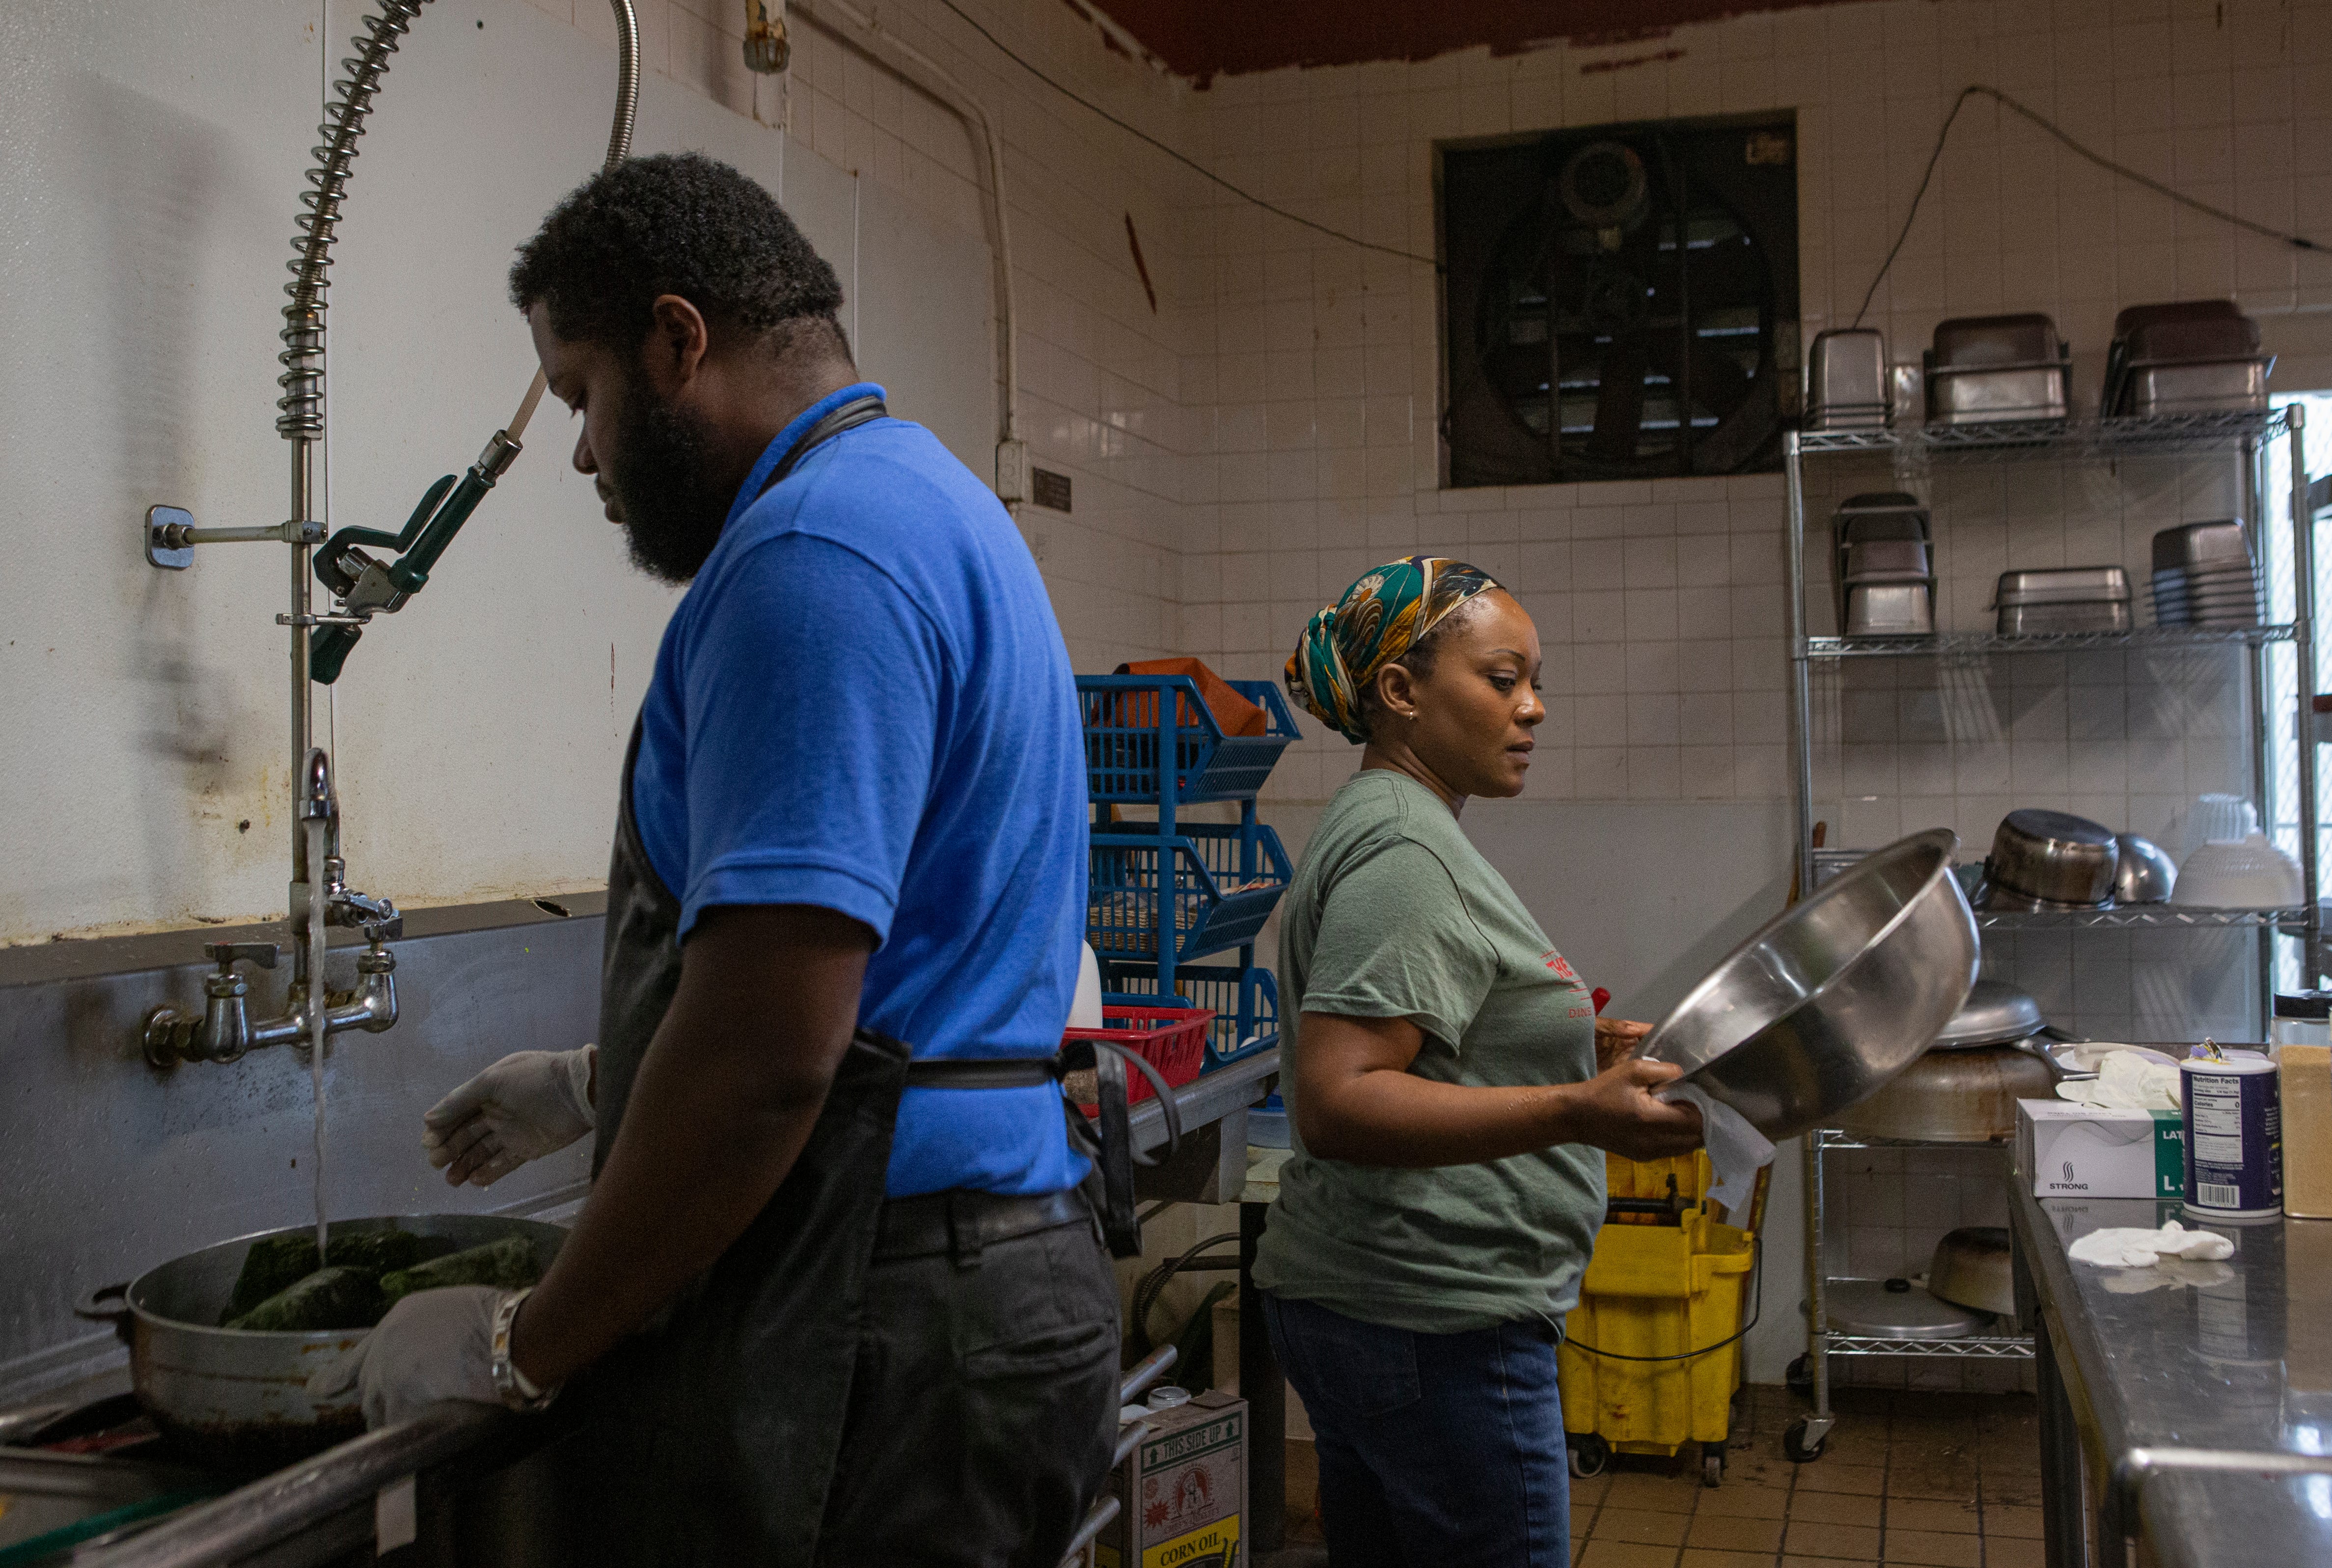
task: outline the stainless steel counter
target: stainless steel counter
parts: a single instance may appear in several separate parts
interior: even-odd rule
[[[2048,1560],[2052,1568],[2127,1563],[2139,1538],[2146,1562],[2166,1568],[2277,1568],[2332,1561],[2332,1221],[2288,1220],[2203,1227],[2172,1205],[2147,1200],[2041,1200],[2012,1172],[2010,1206],[2021,1298],[2037,1312]],[[2104,1227],[2155,1227],[2169,1219],[2230,1237],[2237,1250],[2224,1264],[2174,1262],[2146,1269],[2112,1269],[2071,1262],[2065,1249],[2079,1237]]]

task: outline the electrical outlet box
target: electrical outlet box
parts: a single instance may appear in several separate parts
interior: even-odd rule
[[[1026,502],[1029,496],[1029,457],[1027,444],[1017,438],[998,443],[996,454],[995,491],[1000,502],[1009,505]]]

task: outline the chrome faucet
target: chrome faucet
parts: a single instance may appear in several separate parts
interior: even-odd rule
[[[145,1056],[158,1068],[184,1061],[231,1062],[253,1048],[282,1043],[309,1049],[316,1023],[311,996],[320,994],[326,1036],[358,1029],[378,1034],[397,1022],[396,958],[386,943],[403,935],[403,920],[394,903],[347,888],[339,841],[339,810],[328,758],[320,747],[309,752],[298,816],[301,822],[323,821],[326,854],[311,873],[316,881],[296,881],[290,884],[293,970],[282,1014],[253,1023],[248,1016],[248,982],[234,966],[244,961],[272,970],[282,953],[274,943],[207,943],[203,951],[219,968],[205,980],[205,1006],[200,1017],[159,1006],[147,1014],[142,1037]],[[358,985],[336,993],[309,971],[311,921],[320,905],[324,924],[358,929],[368,943],[357,961]]]

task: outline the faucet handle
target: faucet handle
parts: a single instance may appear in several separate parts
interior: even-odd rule
[[[343,888],[329,895],[326,922],[330,924],[354,927],[364,931],[370,942],[402,936],[402,916],[391,898],[372,896],[357,891]],[[381,928],[376,935],[375,926]]]
[[[234,963],[244,961],[253,961],[266,969],[274,968],[281,953],[280,948],[272,942],[206,942],[204,947],[205,956],[218,963],[222,973],[231,973]]]

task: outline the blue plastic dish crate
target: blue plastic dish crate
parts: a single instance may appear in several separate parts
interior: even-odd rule
[[[1265,711],[1267,732],[1261,736],[1227,736],[1188,675],[1077,675],[1091,799],[1103,802],[1156,802],[1168,783],[1179,802],[1247,799],[1258,791],[1286,747],[1299,737],[1293,717],[1274,682],[1230,681],[1228,684]],[[1161,781],[1161,757],[1171,758],[1171,778]]]
[[[1182,1004],[1213,1009],[1216,1017],[1209,1033],[1204,1069],[1208,1072],[1279,1044],[1279,1003],[1274,976],[1266,969],[1197,965],[1177,970],[1174,990]],[[1105,967],[1105,1004],[1134,1006],[1156,1000],[1158,980],[1151,975],[1120,973],[1113,977]]]
[[[1161,928],[1171,919],[1176,963],[1253,942],[1293,878],[1291,865],[1275,831],[1261,824],[1186,824],[1171,838],[1140,833],[1094,831],[1090,835],[1087,940],[1103,961],[1159,958]]]

